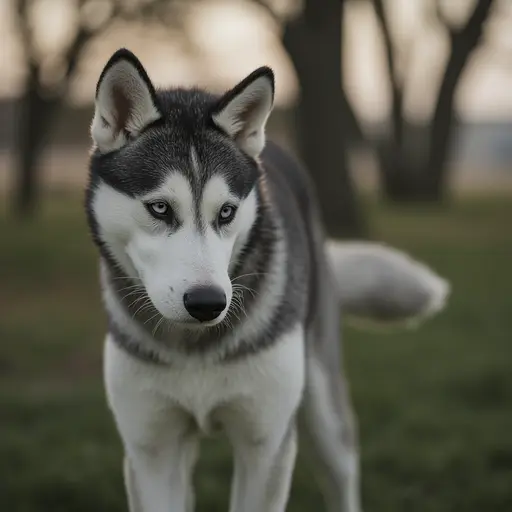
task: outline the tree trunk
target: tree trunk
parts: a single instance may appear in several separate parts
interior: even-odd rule
[[[397,203],[426,202],[432,201],[429,190],[425,181],[426,177],[425,173],[424,152],[419,152],[420,148],[414,148],[414,144],[404,145],[401,148],[395,144],[392,139],[387,139],[376,146],[379,160],[380,170],[380,190],[384,199]],[[426,137],[422,136],[422,140]]]
[[[49,99],[45,98],[41,95],[38,83],[38,71],[35,67],[31,67],[25,92],[20,99],[16,115],[16,128],[14,178],[13,211],[17,217],[24,219],[33,217],[37,209],[40,190],[40,180],[38,163],[47,137],[58,107],[59,101],[53,98]]]
[[[385,199],[394,202],[400,202],[414,201],[417,194],[417,186],[409,166],[406,166],[402,159],[393,152],[386,156],[380,156],[380,177],[381,193]]]
[[[440,87],[430,129],[429,148],[429,153],[425,169],[425,193],[434,200],[440,201],[444,198],[446,189],[446,178],[449,160],[449,152],[455,117],[454,101],[456,92],[464,71],[473,52],[477,48],[482,36],[485,23],[488,18],[495,0],[478,0],[473,11],[464,27],[460,29],[451,29],[450,33],[451,45],[451,51]]]
[[[381,181],[382,192],[385,199],[395,203],[400,203],[404,204],[422,202],[438,202],[438,196],[432,190],[424,180],[424,174],[419,172],[424,170],[413,165],[405,165],[401,162],[399,162],[400,167],[382,172]]]
[[[286,29],[283,42],[294,63],[300,83],[301,95],[296,111],[298,139],[298,146],[303,160],[311,173],[317,189],[324,219],[328,232],[331,236],[344,237],[362,237],[366,232],[365,225],[358,204],[354,185],[349,172],[346,133],[350,121],[346,111],[347,100],[342,96],[341,67],[342,21],[343,3],[338,0],[307,0],[302,16],[288,25]]]

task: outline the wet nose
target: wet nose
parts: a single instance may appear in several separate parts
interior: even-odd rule
[[[191,316],[202,322],[214,320],[216,318],[223,312],[226,306],[226,296],[223,290],[219,288],[210,286],[203,286],[193,288],[186,292],[183,299],[185,308]]]

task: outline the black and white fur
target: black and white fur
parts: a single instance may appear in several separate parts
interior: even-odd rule
[[[223,430],[233,446],[234,466],[229,512],[280,512],[285,511],[297,448],[297,423],[303,427],[329,512],[356,512],[360,510],[357,435],[340,358],[340,307],[358,317],[390,321],[430,315],[442,308],[449,288],[442,279],[404,255],[378,245],[326,242],[311,181],[301,167],[277,146],[265,140],[265,126],[274,100],[274,75],[268,67],[259,68],[220,98],[198,89],[156,90],[136,56],[123,48],[113,55],[100,76],[96,93],[96,108],[91,130],[93,141],[86,205],[91,232],[100,252],[102,287],[110,324],[104,353],[105,389],[125,450],[125,478],[130,512],[191,512],[195,504],[190,475],[197,457],[199,436]]]

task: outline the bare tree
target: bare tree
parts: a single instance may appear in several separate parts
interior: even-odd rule
[[[301,15],[286,25],[283,38],[283,43],[293,62],[300,82],[300,99],[296,109],[298,133],[298,145],[305,163],[312,173],[319,195],[326,225],[330,234],[345,237],[362,236],[365,231],[362,213],[358,203],[355,187],[349,171],[347,134],[349,130],[350,112],[347,99],[342,88],[342,34],[344,6],[344,0],[306,0]]]
[[[396,48],[383,0],[371,0],[382,35],[385,49],[388,76],[391,87],[391,113],[388,133],[378,146],[377,155],[379,159],[383,192],[387,198],[397,201],[423,200],[428,201],[441,201],[445,195],[450,143],[456,114],[454,104],[455,95],[470,57],[481,41],[485,23],[491,12],[495,0],[477,0],[466,21],[459,26],[453,25],[443,13],[441,0],[433,0],[431,5],[435,10],[437,19],[447,31],[449,42],[449,53],[436,96],[435,106],[424,135],[419,142],[419,147],[412,148],[404,141],[407,125],[407,121],[404,111],[404,103],[406,76],[407,69],[400,74],[396,61]]]
[[[68,6],[76,11],[76,24],[74,32],[67,45],[60,50],[59,54],[50,56],[42,55],[38,48],[33,28],[33,10],[38,0],[15,0],[18,27],[24,54],[27,72],[22,94],[19,100],[16,115],[15,162],[13,205],[16,215],[22,218],[31,218],[35,211],[40,187],[38,171],[38,163],[49,133],[67,96],[70,84],[82,55],[89,42],[109,28],[116,19],[137,19],[141,17],[159,18],[162,14],[161,10],[169,4],[169,0],[140,0],[136,2],[124,2],[120,0],[105,0],[99,3],[93,0],[69,0]],[[43,80],[45,68],[49,60],[60,65],[59,73],[55,73],[50,83]],[[103,16],[91,20],[91,11],[102,7]]]
[[[296,109],[298,148],[301,157],[311,173],[319,195],[324,219],[329,233],[334,236],[345,237],[360,237],[366,235],[366,224],[359,203],[354,184],[349,171],[348,150],[348,134],[360,129],[342,87],[342,31],[345,0],[304,0],[303,7],[299,15],[289,20],[281,20],[272,8],[272,2],[262,0],[257,3],[263,6],[279,23],[284,24],[283,43],[295,67],[300,87],[300,97]]]
[[[442,200],[446,192],[449,151],[456,114],[454,103],[456,92],[470,58],[481,42],[485,26],[496,0],[475,0],[466,20],[459,25],[453,24],[443,12],[444,0],[425,0],[425,18],[430,17],[428,9],[447,32],[449,43],[449,53],[436,95],[435,106],[427,127],[411,137],[412,129],[404,108],[408,66],[397,66],[399,52],[412,50],[398,45],[392,32],[386,9],[386,0],[369,0],[375,13],[382,38],[391,93],[391,111],[385,135],[376,138],[365,133],[343,89],[342,72],[343,68],[342,55],[343,8],[350,0],[304,0],[302,14],[285,25],[283,42],[296,68],[301,88],[301,98],[298,107],[299,148],[306,163],[312,169],[322,202],[325,216],[331,231],[336,232],[336,223],[347,234],[362,232],[364,225],[348,169],[347,156],[347,134],[357,138],[364,146],[373,150],[378,159],[382,192],[389,199],[400,202],[423,200],[437,202]],[[259,4],[271,11],[272,0],[258,0]]]

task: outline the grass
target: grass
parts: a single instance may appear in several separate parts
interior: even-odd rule
[[[361,430],[364,504],[366,512],[512,511],[512,269],[512,231],[508,226],[512,213],[512,201],[507,197],[461,199],[451,208],[440,212],[420,207],[396,210],[368,203],[376,237],[415,254],[451,280],[454,290],[448,311],[416,331],[377,335],[346,329],[344,353]],[[0,509],[12,512],[113,512],[126,510],[121,474],[121,447],[103,396],[101,377],[101,348],[105,325],[99,297],[95,251],[88,238],[80,198],[51,196],[41,217],[32,224],[19,225],[0,215],[0,292]],[[197,473],[198,511],[226,511],[231,464],[225,441],[207,440]],[[306,460],[299,460],[289,510],[299,512],[321,509],[321,501]]]

